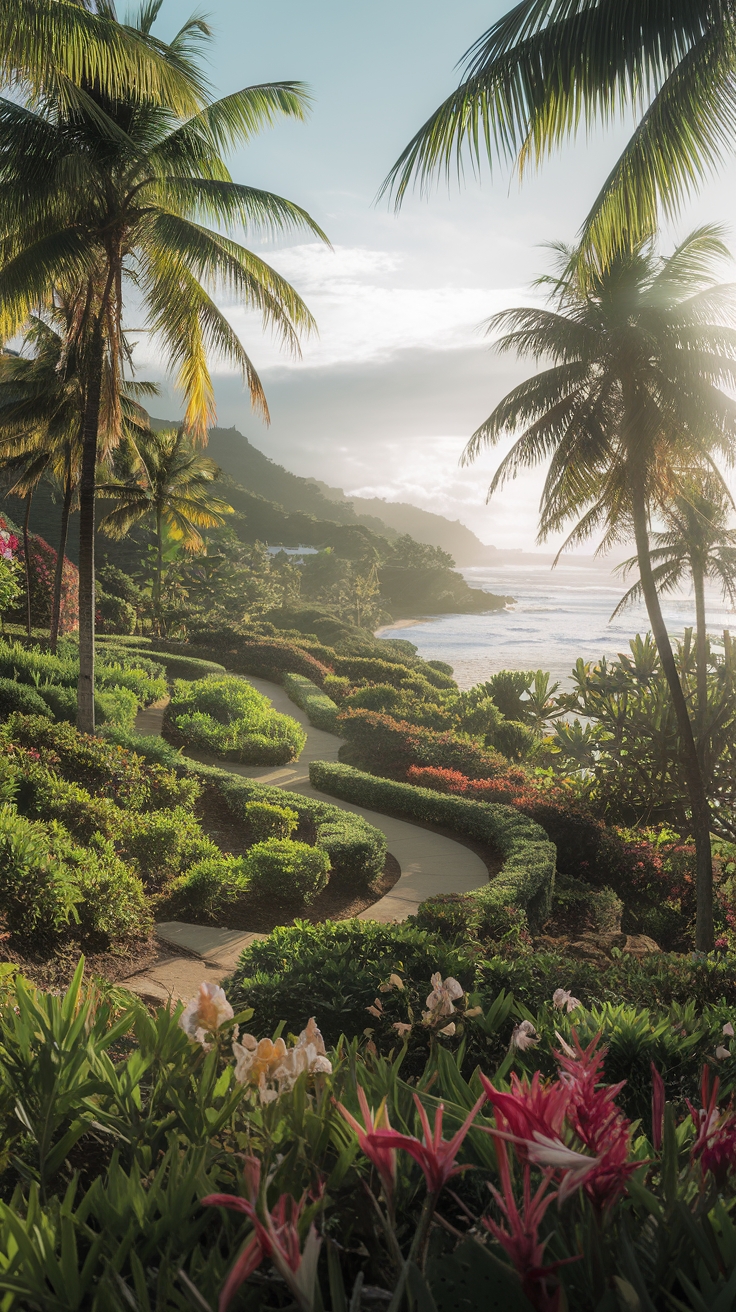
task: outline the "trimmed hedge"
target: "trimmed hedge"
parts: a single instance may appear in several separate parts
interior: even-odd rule
[[[228,669],[240,673],[250,674],[277,682],[283,673],[301,674],[321,687],[325,676],[332,672],[331,667],[318,660],[301,647],[285,641],[275,640],[260,640],[240,637],[230,629],[208,631],[207,635],[192,634],[191,645],[213,652],[225,661]]]
[[[52,711],[44,698],[33,688],[17,683],[14,679],[1,677],[0,682],[0,719],[4,719],[14,712],[29,715],[41,715],[48,718],[52,717]]]
[[[340,749],[340,761],[379,775],[405,779],[410,768],[415,765],[429,765],[455,769],[472,778],[484,778],[508,771],[509,763],[501,754],[451,730],[437,730],[394,718],[390,715],[365,709],[346,709],[338,717],[338,731],[346,740],[346,745]]]
[[[556,850],[540,826],[510,807],[473,801],[460,797],[446,795],[366,774],[343,764],[312,762],[310,766],[310,783],[321,791],[382,812],[438,825],[487,844],[498,850],[503,858],[503,865],[497,876],[487,885],[471,894],[489,913],[495,907],[512,905],[524,910],[531,929],[541,926],[550,914],[556,863]]]
[[[232,813],[246,824],[248,815],[246,808],[249,802],[266,802],[277,807],[287,807],[296,812],[300,820],[314,827],[315,845],[328,854],[332,868],[332,882],[341,877],[369,884],[382,873],[386,859],[387,845],[385,835],[361,817],[329,804],[275,787],[270,787],[218,768],[187,760],[184,767],[188,773],[215,784]]]
[[[298,674],[284,673],[282,680],[283,687],[292,701],[305,711],[311,724],[315,727],[335,735],[339,732],[337,723],[338,707],[318,686],[304,676]]]
[[[222,758],[251,764],[280,765],[297,758],[306,744],[306,733],[301,724],[291,717],[274,711],[268,698],[258,691],[246,680],[238,676],[218,675],[192,681],[177,680],[166,713],[166,725],[188,745],[207,750]]]
[[[226,672],[225,666],[214,661],[163,652],[156,650],[153,654],[166,668],[167,677],[171,679],[178,678],[196,680],[211,675],[223,676]]]

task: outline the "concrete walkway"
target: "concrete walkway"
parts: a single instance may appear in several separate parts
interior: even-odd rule
[[[189,752],[190,757],[211,764],[218,764],[233,772],[272,786],[277,786],[336,805],[360,815],[386,835],[389,850],[401,866],[401,876],[390,892],[361,914],[360,918],[387,922],[401,920],[416,912],[420,903],[437,894],[468,892],[486,883],[488,879],[487,867],[478,855],[460,843],[416,825],[329,796],[314,789],[309,782],[309,763],[314,760],[337,761],[341,739],[311,726],[304,711],[295,705],[280,686],[253,676],[247,680],[259,691],[268,697],[275,709],[296,718],[307,730],[307,743],[298,761],[277,767],[244,766],[229,762],[225,763],[203,753]]]
[[[275,767],[244,766],[193,750],[187,753],[191,758],[261,782],[330,803],[360,815],[386,835],[389,850],[401,867],[401,876],[390,892],[362,913],[359,918],[384,922],[400,921],[415,913],[422,901],[439,894],[468,892],[488,882],[487,868],[479,856],[460,843],[416,825],[329,796],[314,789],[309,780],[309,765],[312,760],[336,761],[342,740],[310,725],[305,712],[295,705],[279,685],[251,676],[247,680],[268,698],[275,709],[296,718],[307,731],[307,743],[298,761]],[[151,1001],[166,1002],[169,997],[187,999],[195,994],[203,979],[217,983],[232,971],[243,948],[260,936],[169,921],[155,926],[162,948],[156,961],[142,973],[124,981],[126,987]],[[139,712],[134,726],[139,734],[161,734],[167,698]]]

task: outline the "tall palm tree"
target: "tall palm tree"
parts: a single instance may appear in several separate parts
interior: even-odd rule
[[[582,229],[601,253],[614,250],[627,233],[637,240],[656,232],[660,211],[671,215],[705,175],[711,173],[736,140],[736,13],[732,0],[520,0],[474,43],[463,58],[461,83],[421,127],[393,167],[383,190],[394,188],[398,204],[414,179],[425,189],[437,173],[461,172],[465,153],[475,169],[498,158],[516,163],[520,176],[583,127],[633,111],[640,118],[636,129],[604,183]]]
[[[141,41],[150,43],[200,106],[197,112],[182,118],[181,95],[170,96],[166,86],[141,85],[134,74],[111,96],[86,74],[73,83],[73,96],[54,74],[40,90],[0,102],[0,292],[6,340],[45,295],[49,278],[81,289],[75,341],[84,388],[80,488],[80,670],[77,724],[86,732],[94,729],[94,566],[95,476],[107,355],[111,420],[119,425],[117,398],[129,354],[124,329],[125,295],[132,285],[186,401],[186,428],[204,442],[215,404],[207,357],[214,352],[234,364],[244,376],[254,405],[268,415],[263,389],[251,361],[212,295],[219,287],[252,310],[293,350],[298,352],[300,332],[314,327],[311,317],[295,290],[262,259],[219,230],[234,227],[276,233],[300,226],[324,236],[304,210],[277,195],[232,182],[222,154],[280,116],[304,117],[307,98],[300,83],[281,83],[247,88],[213,103],[205,95],[198,48],[210,31],[201,19],[191,20],[168,45],[153,41],[151,31],[161,0],[152,0],[141,9],[136,29]]]
[[[717,230],[703,229],[690,235],[667,259],[657,259],[651,245],[621,251],[614,259],[583,269],[579,252],[558,247],[559,273],[541,281],[549,290],[551,307],[507,310],[490,321],[489,332],[503,331],[498,348],[551,363],[507,394],[469,441],[463,460],[471,462],[484,446],[495,444],[505,433],[521,433],[494,476],[488,497],[518,472],[550,459],[540,507],[540,540],[572,523],[568,545],[602,533],[601,550],[633,534],[645,603],[677,717],[697,856],[697,947],[707,951],[713,947],[712,884],[709,809],[687,707],[662,613],[650,556],[649,524],[652,513],[665,513],[692,470],[710,468],[715,454],[730,456],[736,435],[736,404],[723,390],[736,376],[736,332],[721,322],[729,290],[714,284],[713,267],[726,253]]]
[[[56,651],[60,619],[64,560],[66,554],[70,513],[79,482],[81,463],[82,382],[71,337],[75,313],[74,302],[54,288],[42,316],[32,315],[25,330],[22,353],[8,352],[0,358],[0,460],[17,462],[18,453],[34,452],[38,464],[33,490],[44,476],[60,488],[62,495],[62,513],[51,605],[50,647]],[[125,430],[147,427],[148,418],[138,398],[158,393],[155,384],[128,381],[123,382],[120,403]],[[101,424],[101,453],[107,454],[112,438],[106,413]],[[27,539],[28,500],[25,533]]]
[[[107,514],[100,524],[100,529],[111,537],[121,539],[136,524],[147,519],[153,520],[156,548],[156,569],[153,591],[154,614],[160,632],[162,622],[161,607],[164,529],[188,551],[193,553],[204,551],[204,541],[198,529],[221,527],[233,509],[226,501],[212,494],[211,484],[220,474],[218,467],[196,449],[184,428],[155,432],[149,431],[136,439],[133,458],[134,474],[129,480],[99,484],[100,496],[118,501],[118,507]]]
[[[692,581],[696,612],[696,682],[697,698],[696,737],[702,764],[706,721],[708,650],[705,598],[705,582],[710,579],[720,586],[723,597],[736,607],[736,530],[727,527],[733,503],[710,478],[699,483],[688,483],[666,512],[667,530],[652,535],[653,548],[650,553],[654,581],[660,593],[676,591],[689,574]],[[642,596],[642,585],[639,579],[627,592],[613,613],[612,618]],[[638,562],[633,556],[618,568],[625,576]]]

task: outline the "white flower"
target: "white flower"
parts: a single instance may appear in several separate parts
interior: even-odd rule
[[[392,1027],[396,1030],[401,1039],[411,1032],[412,1026],[411,1024],[402,1022],[395,1022]]]
[[[524,1020],[513,1029],[510,1046],[523,1052],[539,1043],[539,1037],[533,1024],[529,1020]]]
[[[188,1003],[181,1015],[178,1023],[191,1040],[204,1044],[206,1035],[215,1033],[223,1023],[233,1018],[234,1013],[222,988],[213,983],[203,982],[200,986],[198,995]]]
[[[389,978],[389,983],[394,987],[402,991],[404,990],[404,983],[400,976],[396,973],[392,973]]]
[[[715,1057],[720,1060],[728,1058],[731,1056],[730,1050],[721,1045],[719,1045],[715,1051]]]
[[[736,1037],[735,1034],[733,1024],[730,1022],[728,1022],[722,1026],[722,1033],[725,1037],[732,1038]]]
[[[457,980],[452,977],[447,977],[443,982],[440,971],[431,976],[432,991],[425,1000],[428,1013],[434,1017],[449,1016],[455,1012],[454,1001],[464,996],[464,990]]]
[[[450,1022],[450,1023],[438,1031],[439,1034],[450,1037],[454,1035],[456,1031],[456,1027],[454,1022]]]
[[[559,987],[554,993],[552,1001],[555,1008],[561,1010],[566,1010],[568,1014],[583,1004],[568,991]]]

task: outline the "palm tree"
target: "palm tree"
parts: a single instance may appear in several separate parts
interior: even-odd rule
[[[35,452],[40,461],[32,488],[45,476],[57,484],[62,492],[62,514],[51,606],[50,649],[56,651],[60,619],[64,560],[66,555],[69,520],[79,480],[81,463],[81,423],[83,404],[82,384],[71,338],[76,306],[56,289],[50,297],[43,316],[31,316],[24,336],[22,353],[7,353],[0,358],[0,454],[4,451],[11,467],[19,452]],[[120,402],[125,428],[130,430],[147,426],[148,418],[137,399],[158,393],[155,384],[127,381],[123,384]],[[103,416],[101,450],[105,454],[109,451],[112,435]],[[24,527],[24,539],[27,545],[27,526],[30,504],[28,499]]]
[[[425,189],[437,173],[462,172],[464,152],[476,170],[495,157],[516,163],[520,176],[579,130],[633,109],[640,121],[600,191],[582,229],[601,254],[615,250],[625,235],[637,241],[656,232],[660,212],[670,215],[733,146],[736,115],[736,17],[732,0],[573,0],[520,0],[474,43],[462,60],[462,81],[418,131],[393,168],[382,190],[395,189],[398,205],[414,178]]]
[[[688,574],[692,580],[696,612],[696,634],[697,744],[703,761],[707,703],[708,648],[705,599],[705,580],[709,579],[719,584],[724,598],[736,607],[736,530],[727,527],[732,504],[711,477],[703,482],[688,484],[667,510],[667,529],[652,536],[654,547],[650,552],[654,581],[660,593],[676,591]],[[613,613],[612,618],[643,594],[640,579],[627,592]],[[618,567],[624,577],[638,562],[634,556]]]
[[[601,551],[633,534],[644,600],[677,717],[697,855],[697,947],[707,951],[713,946],[712,885],[709,809],[687,707],[662,613],[650,556],[649,523],[652,513],[665,513],[693,470],[712,467],[714,453],[730,454],[736,434],[736,404],[719,386],[732,386],[736,367],[736,332],[721,321],[729,291],[713,284],[713,265],[727,253],[716,229],[693,232],[667,259],[657,259],[651,245],[621,251],[614,259],[583,269],[580,252],[558,247],[559,274],[542,280],[550,292],[550,307],[507,310],[490,321],[489,332],[503,331],[498,348],[551,363],[510,392],[469,440],[463,459],[471,462],[485,445],[494,445],[504,433],[522,432],[494,476],[488,496],[523,469],[550,460],[541,502],[540,540],[574,522],[566,546],[602,533]]]
[[[156,546],[156,569],[153,592],[154,615],[160,633],[164,529],[189,552],[202,552],[206,546],[198,529],[221,527],[233,509],[228,503],[212,494],[211,483],[221,474],[216,464],[195,449],[184,428],[155,432],[149,431],[137,439],[134,450],[135,475],[128,480],[101,484],[98,489],[101,496],[115,500],[120,504],[100,522],[100,529],[111,537],[119,539],[125,536],[134,525],[146,519],[153,520]]]
[[[150,30],[161,4],[155,0],[143,7],[136,26],[140,42],[155,47],[177,93],[169,95],[169,84],[138,81],[132,67],[112,96],[85,72],[76,80],[51,73],[43,87],[0,102],[0,301],[6,341],[45,294],[50,279],[80,289],[74,341],[83,383],[82,461],[79,491],[80,671],[77,725],[86,732],[94,730],[94,567],[95,477],[107,360],[110,424],[120,430],[119,385],[130,356],[124,329],[125,293],[132,286],[186,400],[185,426],[202,442],[214,417],[214,397],[207,359],[214,352],[237,366],[248,386],[253,404],[268,416],[261,382],[240,340],[210,295],[220,288],[259,315],[290,349],[298,351],[300,332],[314,327],[311,317],[295,290],[264,261],[218,229],[233,226],[275,233],[303,226],[323,239],[320,229],[302,209],[279,196],[232,182],[222,154],[280,116],[304,117],[307,96],[299,83],[282,83],[251,87],[212,103],[205,95],[197,52],[209,29],[201,19],[189,21],[169,45],[153,41]],[[182,88],[199,109],[184,119]]]

